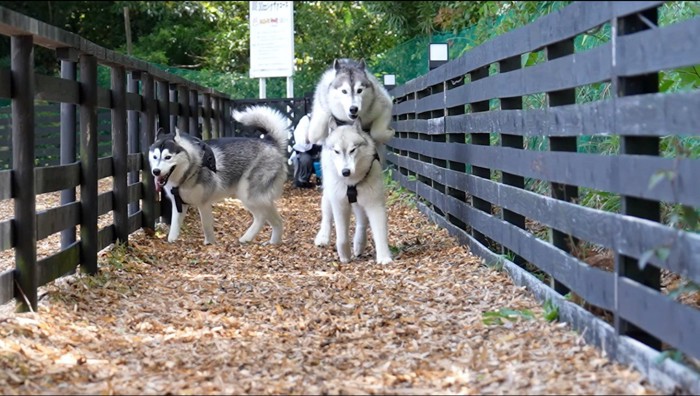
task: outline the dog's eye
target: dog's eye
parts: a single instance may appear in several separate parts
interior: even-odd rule
[[[337,154],[340,154],[340,151],[339,150],[335,150],[333,151]]]
[[[361,89],[360,87],[357,91],[358,94],[362,93],[363,91],[362,87]]]
[[[343,89],[342,92],[343,94],[347,94],[348,93],[346,89]]]
[[[154,154],[153,159],[156,159],[157,161],[157,155],[155,155]]]
[[[350,150],[350,154],[354,153],[356,150],[356,148],[352,148],[354,149]]]
[[[170,160],[172,157],[173,156],[168,155],[166,156],[165,157],[166,160]]]

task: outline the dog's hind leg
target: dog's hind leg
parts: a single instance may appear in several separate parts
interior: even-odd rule
[[[247,230],[242,237],[238,238],[240,243],[247,243],[253,240],[255,237],[261,230],[265,224],[266,218],[264,212],[261,212],[259,208],[248,208],[253,217],[253,222]]]
[[[172,206],[171,213],[172,211],[170,228],[168,236],[168,242],[174,242],[178,239],[182,225],[188,209],[188,205],[182,203],[182,214],[176,210],[176,205],[173,199],[171,199]]]
[[[330,200],[324,191],[322,198],[321,206],[322,212],[321,225],[319,230],[315,238],[315,245],[320,247],[328,245],[330,240],[331,225],[333,218],[333,214]]]
[[[283,221],[275,205],[273,203],[266,211],[267,219],[267,223],[271,226],[272,230],[270,244],[278,244],[282,241],[283,229]]]
[[[387,264],[392,262],[391,253],[388,244],[387,216],[386,209],[382,206],[374,206],[365,208],[372,231],[376,252],[376,262],[379,264]]]
[[[353,242],[353,253],[355,257],[361,256],[364,251],[366,247],[367,241],[367,231],[368,219],[366,214],[363,208],[357,204],[353,206],[353,211],[355,215],[356,222],[355,231]]]
[[[334,224],[335,222],[336,240],[336,247],[339,259],[342,263],[346,263],[350,261],[350,250],[349,231],[350,209],[349,203],[341,202],[332,205]]]
[[[206,204],[198,208],[199,212],[203,230],[204,236],[204,245],[213,244],[217,241],[216,240],[214,228],[214,221],[211,204]]]

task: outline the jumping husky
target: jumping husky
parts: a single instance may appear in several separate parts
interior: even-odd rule
[[[253,216],[253,223],[239,240],[242,244],[252,241],[266,223],[272,227],[271,244],[281,243],[283,231],[283,222],[274,202],[281,196],[287,175],[286,156],[289,122],[281,113],[267,106],[253,106],[241,112],[235,110],[232,115],[238,122],[257,128],[264,137],[232,137],[203,141],[180,131],[167,134],[159,133],[149,150],[149,160],[157,191],[164,189],[172,204],[172,212],[168,242],[176,242],[189,205],[198,208],[201,219],[205,244],[215,243],[214,222],[211,205],[228,197],[238,198]]]
[[[376,251],[376,263],[387,264],[392,262],[391,254],[388,246],[387,223],[382,169],[374,141],[362,128],[360,119],[355,120],[352,125],[338,125],[332,117],[329,122],[330,132],[325,140],[321,155],[321,163],[323,175],[323,200],[329,204],[335,224],[337,253],[341,262],[346,263],[350,260],[349,227],[351,206],[355,216],[356,225],[353,243],[353,255],[358,258],[363,252],[367,243],[367,222],[371,228]],[[329,225],[323,223],[316,242],[325,237],[326,243],[330,232]]]
[[[328,135],[329,119],[334,118],[338,124],[351,123],[358,118],[362,121],[362,126],[378,144],[383,144],[389,141],[394,135],[394,131],[390,128],[392,104],[392,99],[386,90],[376,77],[367,70],[364,60],[357,61],[349,59],[335,59],[332,67],[325,71],[321,77],[315,89],[310,122],[308,132],[308,139],[310,143],[321,144],[322,140]]]
[[[392,99],[384,87],[379,82],[374,75],[367,70],[364,60],[357,61],[343,58],[334,60],[333,66],[324,72],[316,86],[307,140],[320,145],[328,135],[330,121],[335,122],[336,126],[343,124],[352,124],[355,120],[359,120],[363,130],[368,133],[374,141],[380,160],[380,165],[384,162],[382,146],[394,136],[395,131],[390,128],[392,104]],[[322,213],[321,226],[314,241],[317,246],[324,246],[329,243],[332,218],[333,214],[328,197],[324,194],[322,200]]]

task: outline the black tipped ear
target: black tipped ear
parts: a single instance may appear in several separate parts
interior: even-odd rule
[[[364,58],[362,58],[361,60],[360,58],[359,64],[359,68],[364,69],[362,70],[366,69],[366,64]]]
[[[338,58],[334,59],[333,66],[337,73],[341,68],[341,64],[339,60],[340,59],[336,59]]]
[[[335,130],[338,126],[335,117],[331,116],[332,117],[329,117],[328,125],[329,127],[329,131],[331,131]]]
[[[160,136],[165,134],[164,131],[164,130],[161,126],[157,131],[154,140],[154,142],[158,140]]]

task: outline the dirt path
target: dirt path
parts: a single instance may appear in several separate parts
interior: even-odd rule
[[[609,362],[596,348],[584,345],[579,335],[564,325],[545,320],[543,309],[526,291],[513,285],[505,273],[485,267],[444,231],[431,224],[401,196],[393,194],[389,211],[390,244],[398,249],[396,262],[383,268],[374,264],[372,243],[366,257],[346,265],[338,265],[334,248],[319,249],[312,245],[319,218],[320,192],[287,188],[279,207],[287,228],[282,246],[240,245],[237,241],[251,218],[234,199],[215,206],[219,245],[204,247],[199,218],[191,211],[180,241],[174,245],[165,242],[165,226],[153,236],[134,233],[128,250],[121,247],[104,251],[100,260],[101,274],[95,277],[78,276],[62,279],[47,287],[38,313],[8,314],[0,318],[0,393],[7,394],[362,394],[657,394],[634,370]],[[514,320],[486,314],[501,309],[513,309]],[[266,228],[256,241],[268,240],[270,230]]]

